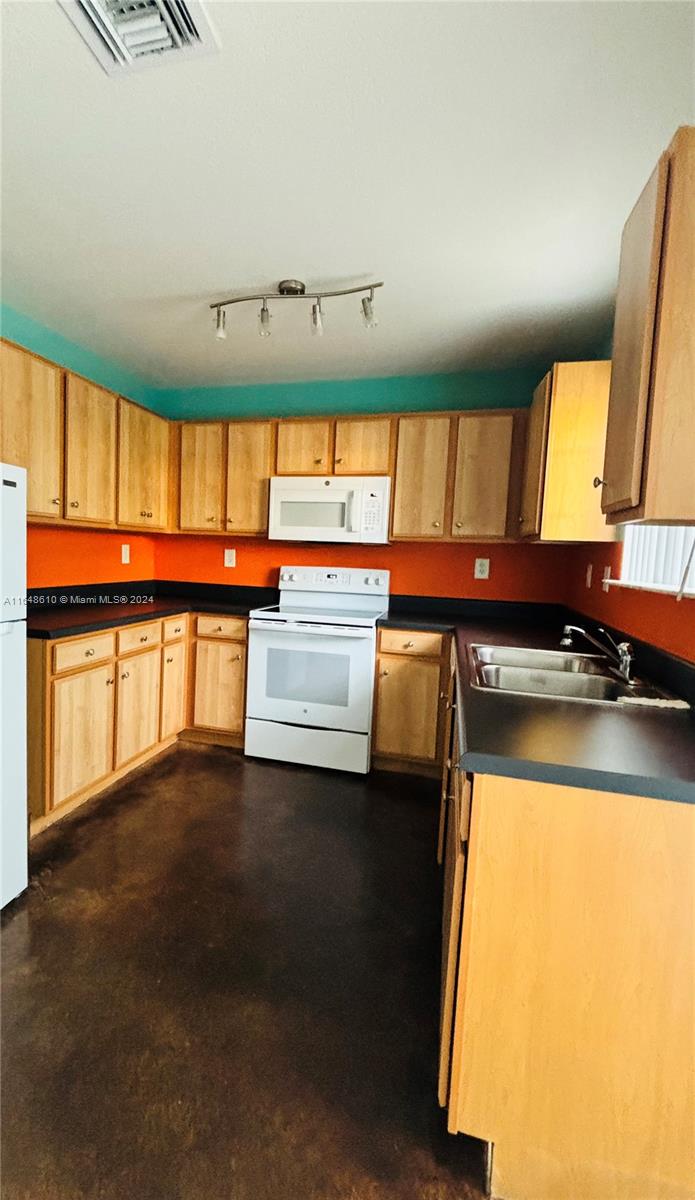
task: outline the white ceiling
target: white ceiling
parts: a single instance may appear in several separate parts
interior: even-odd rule
[[[104,74],[55,0],[2,0],[2,261],[4,302],[156,384],[175,386],[357,377],[507,366],[593,352],[609,327],[622,222],[676,126],[693,121],[693,6],[685,3],[377,3],[207,3],[222,45],[221,55],[115,79]],[[325,338],[311,338],[304,304],[276,305],[271,339],[259,339],[253,309],[230,309],[226,344],[214,341],[208,301],[243,290],[268,288],[287,275],[317,286],[383,277],[377,331],[363,330],[356,297],[325,303]]]

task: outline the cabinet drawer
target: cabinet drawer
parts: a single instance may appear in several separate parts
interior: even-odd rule
[[[106,632],[76,641],[59,642],[53,649],[53,673],[58,673],[82,666],[90,666],[97,662],[112,657],[115,651],[115,638],[113,632]]]
[[[442,652],[443,634],[425,631],[417,631],[382,629],[380,635],[380,651],[386,653],[410,654],[429,657],[440,657]]]
[[[197,619],[197,636],[225,638],[245,641],[247,634],[247,619],[238,617],[210,616],[200,615]]]
[[[161,628],[159,622],[152,622],[146,625],[138,625],[121,629],[118,634],[118,655],[124,654],[147,647],[159,644],[161,639]]]
[[[166,643],[186,636],[188,618],[186,613],[181,615],[170,618],[163,621],[163,639]]]

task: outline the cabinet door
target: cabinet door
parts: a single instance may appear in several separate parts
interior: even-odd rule
[[[273,472],[272,454],[273,446],[273,425],[269,422],[231,422],[227,428],[227,477],[226,526],[233,533],[261,533],[267,531],[268,523],[269,479]]]
[[[54,681],[52,688],[52,773],[51,806],[55,807],[109,774],[112,769],[113,747],[114,690],[115,663],[78,672]]]
[[[180,529],[213,531],[222,529],[224,458],[224,433],[222,424],[212,423],[185,423],[181,430],[180,513]]]
[[[659,272],[665,216],[668,173],[668,155],[663,155],[627,221],[622,237],[612,356],[613,365],[604,462],[601,475],[603,479],[603,509],[607,512],[636,507],[640,502],[654,331],[659,281]]]
[[[507,520],[514,418],[511,414],[471,414],[459,416],[453,508],[452,535],[456,537],[503,537],[507,531]]]
[[[185,724],[185,706],[186,642],[180,641],[165,646],[162,650],[162,667],[160,741],[168,738],[181,731]]]
[[[438,1095],[440,1106],[448,1104],[451,1061],[454,1003],[457,983],[457,970],[463,899],[463,886],[465,870],[465,857],[461,835],[461,788],[453,786],[448,801],[444,863],[440,1009],[440,1041]],[[454,773],[459,774],[458,765]]]
[[[277,457],[277,474],[331,474],[333,465],[330,452],[331,434],[331,424],[330,420],[308,421],[283,420],[278,424]]]
[[[121,398],[119,408],[118,523],[163,529],[167,525],[168,489],[169,427],[167,420]]]
[[[335,475],[388,474],[390,469],[390,447],[392,423],[390,417],[376,419],[338,419],[336,423],[335,450]]]
[[[116,769],[155,745],[159,738],[160,664],[160,651],[158,648],[117,661],[117,674]]]
[[[409,416],[400,418],[398,424],[398,443],[395,479],[393,525],[393,537],[442,538],[444,531],[450,427],[450,417]]]
[[[245,670],[246,649],[243,644],[230,642],[199,640],[196,645],[194,726],[218,729],[231,733],[238,733],[242,731],[244,714]]]
[[[549,371],[534,391],[527,429],[521,500],[521,510],[519,518],[520,532],[522,536],[538,536],[540,532],[551,394],[552,384],[552,371]]]
[[[116,450],[116,396],[75,376],[68,375],[66,401],[66,495],[65,516],[76,521],[112,524],[115,519]]]
[[[374,753],[392,757],[413,759],[435,762],[437,757],[440,677],[440,661],[380,654],[378,662],[376,725]]]
[[[29,516],[58,517],[62,515],[62,463],[63,407],[62,373],[60,369],[42,361],[22,350],[3,342],[0,346],[0,461],[27,468],[27,512]]]
[[[601,496],[593,481],[600,473],[605,442],[611,367],[609,361],[555,363],[547,448],[541,527],[541,537],[548,540],[593,542],[614,540],[616,531],[607,525],[601,509]]]

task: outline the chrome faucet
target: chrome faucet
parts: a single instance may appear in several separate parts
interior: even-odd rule
[[[634,659],[634,649],[631,643],[627,642],[617,643],[609,632],[602,626],[597,627],[597,632],[607,639],[608,645],[599,641],[591,634],[582,628],[574,625],[565,625],[560,645],[564,647],[571,647],[573,643],[573,634],[579,634],[603,653],[609,655],[613,660],[626,683],[632,683],[631,675]]]

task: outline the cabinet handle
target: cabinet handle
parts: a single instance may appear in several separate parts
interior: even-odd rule
[[[112,678],[108,678],[106,681],[106,686],[111,685],[114,683],[114,679]]]
[[[124,680],[128,678],[129,678],[129,672],[125,672],[121,674],[121,679]]]
[[[323,461],[322,458],[315,458],[314,460],[314,464],[316,465],[320,465],[322,462]]]
[[[456,528],[462,528],[463,526],[463,522],[459,521],[456,521],[455,524]]]
[[[165,662],[169,664],[173,662],[173,657],[167,657]]]
[[[380,672],[381,677],[384,677],[389,675],[389,673],[388,669],[385,669]]]
[[[142,635],[139,639],[141,643],[146,643],[148,640],[148,635]]]
[[[86,657],[90,657],[94,656],[95,652],[96,651],[92,648],[85,650],[85,655]]]
[[[414,644],[415,643],[411,640],[404,642],[404,648],[408,649],[409,648],[413,648]]]
[[[60,504],[60,498],[55,498],[50,502],[54,505],[59,506]]]
[[[77,501],[71,501],[70,503],[70,507],[77,508],[79,507],[79,502]]]
[[[433,521],[432,523],[433,527],[438,528],[440,527],[440,522],[438,521]]]
[[[593,480],[593,487],[596,488],[606,486],[606,481],[598,476],[595,476]]]

